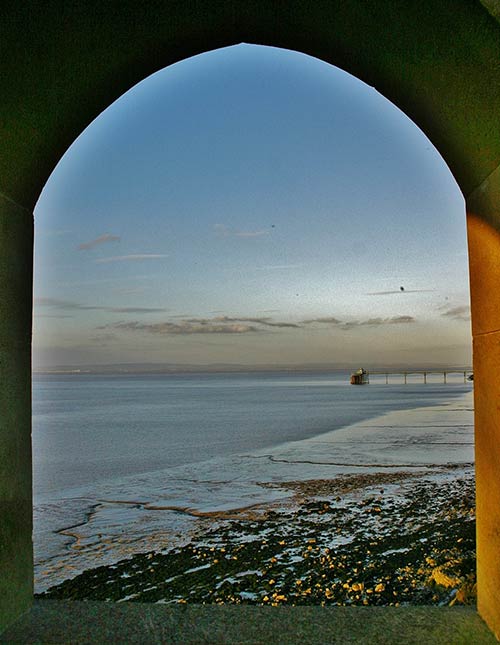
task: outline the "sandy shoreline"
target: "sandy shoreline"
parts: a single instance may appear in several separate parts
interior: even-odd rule
[[[88,519],[66,533],[65,553],[39,565],[39,592],[76,574],[75,578],[51,588],[50,597],[62,597],[163,602],[309,603],[370,604],[471,602],[474,579],[474,497],[472,399],[470,393],[442,405],[390,413],[313,439],[283,444],[273,449],[223,460],[215,471],[209,462],[184,491],[178,482],[175,496],[164,481],[155,499],[144,499],[131,487],[125,496],[103,496]],[[126,522],[133,518],[136,535],[127,534]],[[167,516],[176,533],[164,529]],[[86,572],[102,562],[102,567]]]

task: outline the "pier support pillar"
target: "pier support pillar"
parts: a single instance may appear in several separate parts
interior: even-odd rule
[[[467,198],[467,212],[473,345],[475,433],[477,544],[477,577],[478,611],[496,635],[500,639],[500,409],[500,382],[498,378],[498,366],[500,362],[500,242],[500,166]]]

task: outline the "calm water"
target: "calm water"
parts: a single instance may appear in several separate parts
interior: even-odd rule
[[[420,382],[385,384],[381,382],[360,388],[348,385],[348,374],[322,374],[260,373],[256,374],[153,375],[102,376],[90,375],[36,375],[33,380],[33,435],[35,496],[120,477],[166,469],[176,466],[307,438],[397,409],[407,409],[436,404],[470,390],[472,385],[457,378],[445,385],[437,381],[424,385]]]

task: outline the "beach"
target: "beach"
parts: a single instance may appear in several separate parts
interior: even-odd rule
[[[197,463],[195,479],[190,464],[148,476],[149,496],[145,496],[137,476],[124,487],[115,483],[102,486],[83,520],[77,506],[85,501],[74,496],[67,498],[67,506],[75,505],[75,523],[59,530],[58,538],[65,548],[45,549],[46,558],[37,562],[37,589],[44,597],[169,603],[318,604],[374,605],[474,603],[475,554],[473,420],[471,390],[434,405],[391,411],[320,435]]]

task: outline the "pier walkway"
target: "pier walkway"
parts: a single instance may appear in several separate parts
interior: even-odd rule
[[[405,385],[407,382],[407,377],[410,375],[423,375],[423,383],[426,384],[428,375],[439,374],[443,376],[443,382],[447,384],[447,376],[453,374],[463,374],[463,380],[465,384],[472,375],[472,369],[461,370],[455,369],[442,369],[440,370],[367,370],[367,377],[374,375],[385,375],[385,381],[387,385],[389,381],[389,376],[394,376],[398,375],[403,376]]]

